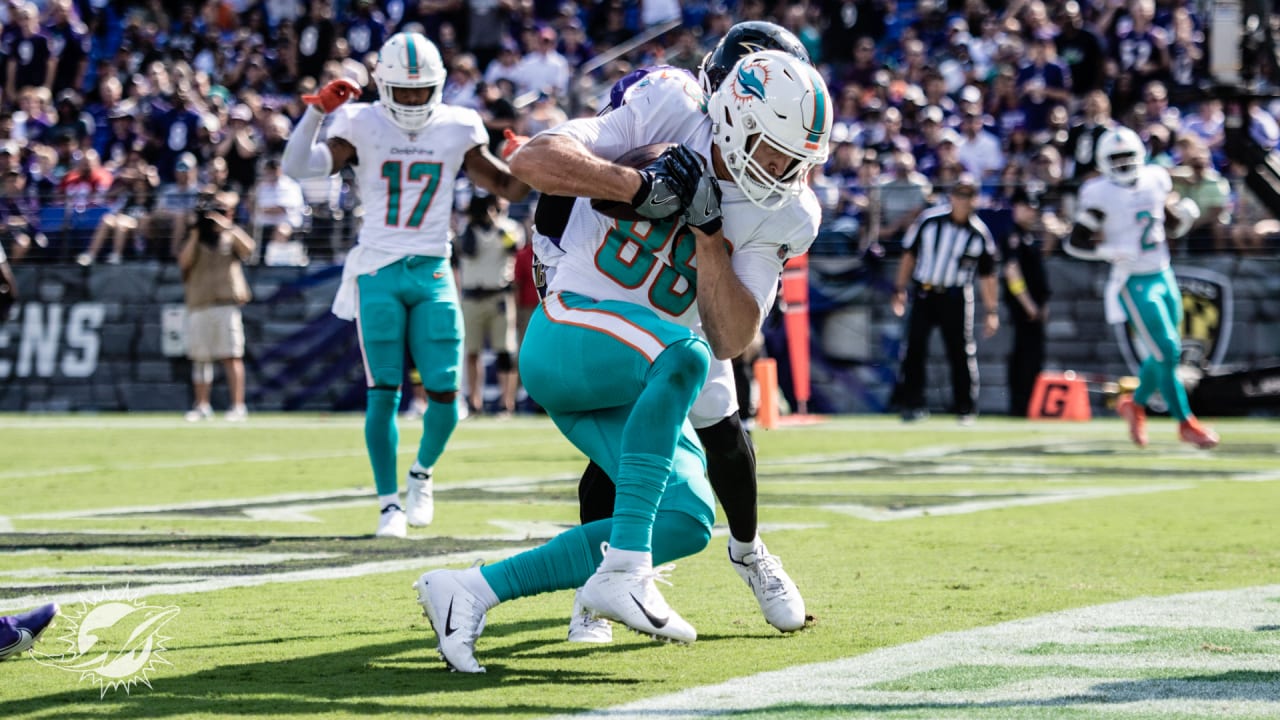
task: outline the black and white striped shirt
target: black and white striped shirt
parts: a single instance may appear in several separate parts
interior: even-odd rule
[[[912,277],[917,283],[939,289],[967,286],[972,282],[975,272],[987,275],[994,272],[997,252],[993,238],[988,227],[973,213],[966,224],[957,224],[949,217],[952,209],[947,203],[923,212],[903,237],[903,250],[916,256],[916,262]]]

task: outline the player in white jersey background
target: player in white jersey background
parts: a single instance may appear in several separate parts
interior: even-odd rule
[[[519,363],[526,388],[572,442],[616,480],[617,496],[613,517],[568,530],[544,545],[497,563],[464,571],[442,570],[425,573],[416,585],[447,664],[460,671],[482,672],[473,650],[489,609],[500,602],[545,591],[581,587],[580,600],[588,610],[652,636],[684,642],[696,639],[696,630],[667,605],[654,584],[666,571],[652,565],[700,551],[709,540],[714,511],[703,456],[686,416],[705,379],[712,355],[722,359],[737,355],[750,343],[773,299],[784,259],[807,248],[816,233],[819,206],[805,183],[809,170],[826,159],[833,112],[824,82],[809,65],[784,53],[769,51],[744,56],[702,112],[702,90],[687,73],[653,73],[634,88],[625,107],[599,118],[575,120],[535,137],[511,157],[513,172],[545,193],[628,202],[649,221],[621,221],[597,214],[586,199],[577,200],[561,243],[564,251],[546,299],[532,320]],[[604,159],[657,142],[681,142],[642,172]]]
[[[1119,398],[1116,410],[1127,420],[1132,441],[1142,448],[1148,444],[1145,405],[1153,394],[1159,391],[1179,425],[1179,439],[1201,448],[1213,448],[1220,440],[1215,432],[1199,423],[1190,410],[1185,389],[1176,372],[1181,353],[1179,328],[1183,312],[1181,295],[1171,268],[1166,231],[1166,217],[1175,224],[1172,234],[1175,238],[1186,232],[1200,213],[1191,200],[1176,198],[1167,169],[1145,162],[1146,148],[1134,131],[1120,126],[1099,136],[1095,158],[1102,175],[1088,180],[1080,189],[1076,221],[1065,249],[1074,256],[1111,262],[1111,271],[1104,298],[1107,323],[1127,322],[1149,353],[1141,365],[1138,389]]]
[[[346,103],[361,92],[349,78],[336,79],[315,95],[302,98],[310,105],[288,140],[284,155],[284,170],[297,179],[325,176],[353,166],[366,212],[356,246],[348,256],[332,312],[344,319],[356,319],[368,385],[365,436],[380,504],[378,536],[404,537],[407,525],[428,525],[433,518],[432,469],[458,421],[457,396],[463,332],[457,292],[449,262],[453,239],[450,225],[456,176],[464,169],[473,184],[509,200],[521,200],[530,190],[487,150],[488,133],[475,110],[442,104],[440,94],[447,74],[437,48],[420,33],[397,33],[382,46],[374,72],[379,98],[375,103]],[[407,346],[429,397],[418,454],[407,478],[408,494],[402,507],[398,494],[396,418]],[[325,142],[316,142],[325,114],[330,115]]]

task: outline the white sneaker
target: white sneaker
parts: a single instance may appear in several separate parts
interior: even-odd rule
[[[780,559],[770,554],[763,544],[758,544],[754,551],[744,556],[741,561],[735,560],[730,552],[730,560],[734,568],[753,591],[767,621],[779,631],[790,632],[803,628],[805,623],[805,606],[796,586],[783,569]]]
[[[243,422],[247,421],[248,415],[246,406],[242,405],[238,405],[227,411],[224,417],[227,422]]]
[[[418,601],[436,634],[439,643],[437,649],[448,666],[454,671],[472,673],[481,673],[486,671],[474,657],[475,642],[483,630],[486,618],[486,612],[481,601],[460,582],[461,571],[451,570],[434,570],[423,574],[413,586],[418,592]]]
[[[431,472],[410,469],[407,479],[407,489],[406,500],[408,524],[417,527],[428,526],[433,520],[434,509],[433,500],[433,482]]]
[[[93,264],[95,260],[94,256],[86,252],[78,255],[76,259],[77,263],[82,266],[89,266]]]
[[[595,616],[617,621],[642,634],[658,639],[664,639],[682,643],[691,643],[697,638],[696,630],[670,607],[656,587],[656,580],[671,585],[664,576],[674,568],[673,563],[656,568],[641,566],[625,570],[597,570],[587,581],[579,592],[578,597],[583,607]]]
[[[403,538],[407,536],[406,514],[399,505],[391,504],[382,509],[379,520],[378,527],[375,533],[375,537],[388,537]]]
[[[210,419],[213,414],[212,407],[208,404],[202,404],[195,407],[184,415],[184,419],[189,422],[198,422]]]
[[[585,609],[580,600],[581,590],[576,590],[572,614],[569,626],[567,640],[571,642],[588,643],[608,643],[612,641],[612,625],[608,619],[594,617],[591,612]]]

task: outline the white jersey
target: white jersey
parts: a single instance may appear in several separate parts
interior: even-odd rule
[[[1112,324],[1125,322],[1126,316],[1120,301],[1121,291],[1130,275],[1161,272],[1170,266],[1170,258],[1165,229],[1165,204],[1172,189],[1171,177],[1163,167],[1146,165],[1140,168],[1137,181],[1133,186],[1120,185],[1105,177],[1094,177],[1082,184],[1079,196],[1079,214],[1089,214],[1099,221],[1099,231],[1103,235],[1098,251],[1113,265],[1104,294],[1105,321]]]
[[[1095,177],[1083,183],[1079,195],[1079,212],[1101,216],[1099,231],[1102,236],[1099,248],[1105,250],[1115,265],[1120,266],[1129,274],[1144,274],[1162,271],[1169,266],[1170,258],[1165,229],[1165,203],[1173,187],[1169,174],[1163,167],[1147,165],[1140,169],[1136,183],[1131,186],[1120,185],[1104,177]]]
[[[651,308],[662,318],[700,330],[696,302],[696,265],[693,236],[674,220],[650,223],[615,220],[591,210],[589,199],[577,199],[560,243],[565,254],[555,260],[556,270],[547,288],[552,292],[569,291],[598,300],[619,300]],[[572,136],[601,157],[616,158],[633,149],[658,142],[681,143],[711,162],[711,122],[702,109],[702,92],[697,82],[688,74],[674,69],[651,72],[628,91],[626,104],[602,117],[570,121],[547,132]],[[773,212],[758,208],[730,181],[721,180],[724,236],[731,249],[734,271],[755,299],[763,317],[772,305],[784,260],[806,252],[816,236],[821,211],[813,191],[806,189],[798,199]]]
[[[480,117],[474,110],[442,104],[436,106],[426,126],[414,134],[396,126],[378,104],[356,103],[344,105],[334,112],[326,136],[344,139],[356,149],[355,173],[365,213],[358,239],[359,245],[401,255],[450,256],[452,235],[451,224],[455,181],[462,167],[464,155],[478,145],[487,144],[489,137]]]

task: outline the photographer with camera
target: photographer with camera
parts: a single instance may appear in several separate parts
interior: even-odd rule
[[[183,277],[187,312],[187,351],[193,365],[194,405],[185,417],[188,421],[197,422],[211,417],[210,393],[215,360],[223,363],[229,387],[230,406],[225,419],[236,422],[248,419],[244,399],[245,376],[243,363],[244,333],[240,307],[250,300],[250,291],[243,272],[242,261],[250,257],[254,250],[254,240],[231,220],[238,198],[234,193],[204,192],[199,198],[196,208],[196,224],[189,229],[177,260]]]

